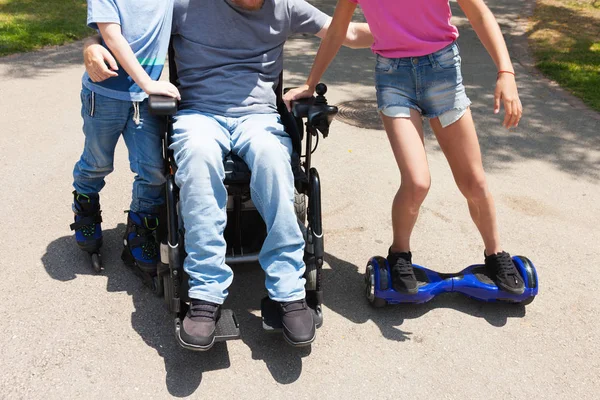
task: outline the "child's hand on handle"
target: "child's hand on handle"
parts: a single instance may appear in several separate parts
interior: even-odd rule
[[[86,46],[83,53],[85,66],[87,72],[93,82],[101,82],[112,77],[118,76],[117,72],[118,68],[116,60],[106,48],[99,44],[94,43]]]
[[[155,81],[151,80],[141,88],[149,95],[161,95],[176,98],[177,100],[181,100],[181,97],[177,87],[170,83],[165,81]]]
[[[517,127],[522,115],[522,105],[519,97],[514,74],[509,71],[499,71],[494,96],[494,113],[497,114],[500,112],[500,103],[503,101],[505,112],[505,117],[502,125],[506,128]]]
[[[291,101],[306,98],[313,96],[315,89],[306,84],[299,87],[289,90],[283,97],[284,102],[288,110],[291,111]]]

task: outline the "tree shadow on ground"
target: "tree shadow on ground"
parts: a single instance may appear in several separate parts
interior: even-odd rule
[[[32,79],[36,79],[50,75],[63,68],[75,65],[81,65],[83,74],[83,58],[82,53],[83,45],[81,41],[62,46],[54,46],[34,52],[12,55],[4,57],[0,57],[0,78],[4,80],[21,78]]]
[[[544,162],[574,178],[581,178],[594,182],[600,180],[600,137],[597,133],[600,126],[600,114],[571,104],[572,98],[548,84],[546,80],[536,75],[516,64],[520,94],[524,107],[524,116],[518,128],[508,131],[501,127],[502,116],[492,114],[494,84],[496,77],[496,68],[457,5],[452,3],[453,14],[458,17],[461,35],[459,41],[463,58],[463,74],[467,92],[473,103],[472,110],[478,130],[485,166],[488,171],[498,171],[511,168],[512,164],[529,160],[536,160]],[[373,56],[368,49],[358,50],[342,49],[323,79],[330,87],[330,92],[343,93],[352,100],[365,97],[364,91],[373,90]],[[0,58],[0,68],[4,66],[3,78],[33,78],[49,74],[65,66],[82,64],[81,41],[56,49],[48,49],[37,52]],[[297,36],[290,39],[286,47],[286,87],[302,83],[310,71],[319,43],[315,38]],[[524,6],[520,1],[494,4],[492,9],[501,24],[518,19]],[[527,33],[509,28],[505,36],[508,43],[526,40]],[[313,0],[312,3],[330,15],[337,3],[333,0]],[[355,16],[356,21],[365,20],[359,10]],[[574,15],[564,17],[566,21],[573,21]],[[534,31],[545,27],[536,25]],[[591,24],[586,19],[579,23]],[[440,150],[434,145],[435,152]]]

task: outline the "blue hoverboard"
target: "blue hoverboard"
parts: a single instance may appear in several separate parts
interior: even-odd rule
[[[369,303],[374,307],[378,308],[389,304],[412,303],[418,304],[427,302],[440,293],[449,292],[459,292],[469,297],[488,302],[500,301],[527,305],[533,301],[538,292],[538,281],[536,269],[531,261],[525,257],[514,255],[513,260],[525,283],[524,293],[517,295],[506,292],[499,289],[488,274],[484,265],[472,265],[457,273],[439,273],[421,266],[413,264],[415,273],[419,286],[418,292],[414,294],[403,294],[396,291],[392,288],[392,281],[389,264],[385,257],[375,256],[369,260],[365,271],[366,294]]]

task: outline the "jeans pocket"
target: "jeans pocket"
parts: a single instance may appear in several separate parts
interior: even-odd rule
[[[88,116],[93,117],[95,108],[95,93],[90,90],[86,88],[83,88],[80,95],[82,107],[82,114]]]
[[[378,54],[376,58],[376,62],[375,71],[377,72],[384,73],[389,72],[392,68],[393,60],[379,55]]]
[[[436,54],[435,58],[437,66],[442,69],[455,69],[461,65],[461,59],[460,55],[458,51],[458,47],[453,46],[447,50],[440,54]]]

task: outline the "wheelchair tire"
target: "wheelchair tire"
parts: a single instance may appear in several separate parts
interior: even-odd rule
[[[163,280],[164,300],[168,310],[171,314],[175,312],[172,308],[172,300],[174,296],[173,284],[172,277],[169,271],[168,273],[164,274],[162,278]]]
[[[306,270],[304,276],[306,281],[305,286],[305,291],[316,290],[317,288],[317,267],[313,256],[306,264]]]
[[[307,210],[306,197],[303,193],[299,193],[295,188],[294,201],[294,206],[297,217],[299,221],[303,224],[306,222]]]

